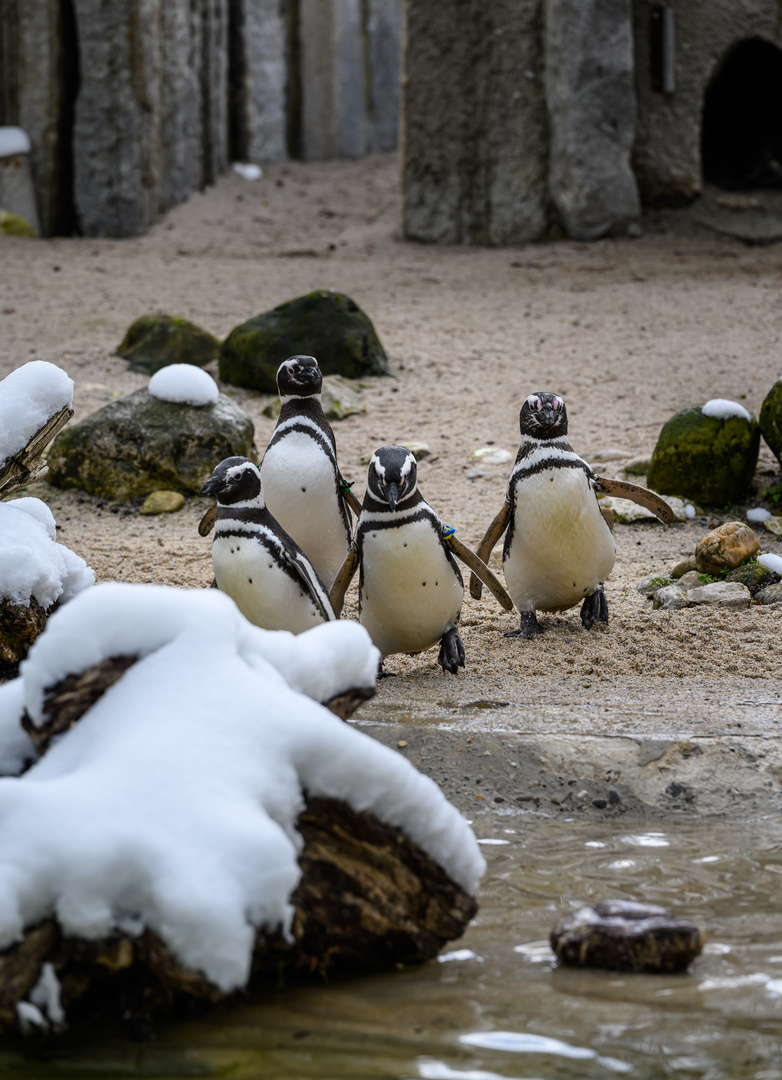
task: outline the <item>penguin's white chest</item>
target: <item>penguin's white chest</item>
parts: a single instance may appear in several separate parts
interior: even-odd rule
[[[255,625],[268,630],[286,630],[297,634],[324,622],[322,615],[298,579],[290,575],[268,549],[250,534],[246,537],[215,537],[212,547],[212,561],[218,588],[233,599],[244,616]]]
[[[364,532],[362,547],[362,584],[360,600],[360,619],[383,656],[398,652],[413,653],[422,651],[437,643],[445,631],[457,625],[463,598],[463,586],[447,558],[439,538],[430,522],[421,520],[406,525]]]
[[[553,468],[516,481],[514,530],[503,556],[503,567],[509,594],[519,610],[564,610],[580,602],[609,576],[615,561],[615,547],[612,535],[602,516],[586,475],[581,468]]]
[[[292,431],[267,451],[260,468],[263,495],[268,508],[284,530],[292,537],[307,556],[325,585],[330,588],[348,552],[350,537],[340,509],[334,464],[313,438],[301,432]]]

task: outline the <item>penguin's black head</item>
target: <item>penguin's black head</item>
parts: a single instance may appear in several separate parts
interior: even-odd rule
[[[242,502],[263,502],[261,494],[261,479],[258,467],[245,457],[230,457],[220,462],[214,470],[212,477],[204,484],[200,492],[201,496],[214,496],[221,505],[231,505]]]
[[[316,359],[310,356],[298,355],[285,360],[280,366],[277,373],[277,387],[281,399],[292,396],[301,397],[308,397],[320,394],[322,386],[322,374]]]
[[[404,447],[393,445],[378,448],[369,463],[367,486],[376,499],[387,502],[393,511],[403,502],[416,492],[417,466],[414,455]]]
[[[568,424],[565,403],[559,395],[549,392],[538,392],[530,395],[524,402],[520,411],[519,421],[521,435],[541,439],[552,439],[567,436]]]

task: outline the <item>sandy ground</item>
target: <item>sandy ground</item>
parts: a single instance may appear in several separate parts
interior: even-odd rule
[[[363,456],[387,442],[425,441],[433,453],[418,469],[423,494],[466,543],[475,546],[503,500],[509,466],[484,467],[485,476],[469,480],[471,451],[490,443],[516,453],[519,403],[533,390],[556,390],[567,399],[572,446],[588,460],[609,449],[631,456],[651,453],[660,427],[673,412],[712,397],[738,399],[757,415],[764,396],[781,373],[782,246],[752,247],[697,227],[685,214],[649,216],[640,239],[581,244],[566,241],[500,250],[422,246],[399,240],[395,159],[381,156],[359,161],[270,165],[256,184],[231,174],[167,215],[146,237],[127,241],[63,239],[36,242],[0,237],[0,376],[33,357],[62,365],[76,381],[76,420],[147,382],[112,353],[132,320],[152,310],[185,316],[223,338],[238,323],[291,297],[325,286],[348,292],[371,316],[390,357],[392,377],[372,380],[365,413],[335,425],[342,471],[363,492]],[[468,669],[456,679],[439,672],[435,652],[388,661],[397,678],[385,680],[365,719],[439,724],[443,730],[547,731],[576,734],[742,731],[756,736],[782,731],[782,607],[754,607],[740,615],[701,611],[654,613],[633,587],[646,574],[665,570],[693,551],[696,540],[717,523],[741,515],[736,510],[668,528],[655,524],[616,527],[618,561],[608,586],[610,628],[583,632],[577,611],[542,618],[548,633],[533,642],[507,641],[501,634],[516,624],[490,597],[477,605],[467,596],[462,616]],[[99,578],[203,587],[211,580],[209,545],[195,530],[206,504],[192,499],[179,514],[142,519],[132,507],[40,486],[29,490],[52,505],[62,540],[87,559]],[[261,451],[274,426],[261,412],[269,397],[221,386],[252,415]],[[778,465],[764,446],[756,488],[747,505],[762,505],[761,489],[780,480]],[[762,549],[781,553],[782,543],[760,528]]]

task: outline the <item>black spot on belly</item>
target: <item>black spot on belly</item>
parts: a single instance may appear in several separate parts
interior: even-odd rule
[[[248,583],[252,584],[252,578],[248,578]]]
[[[424,582],[426,581],[422,582],[422,586],[424,587],[426,586],[426,582]]]
[[[407,542],[404,542],[403,546],[406,547],[408,546]]]
[[[306,487],[302,486],[301,490],[303,491],[301,492],[306,492]]]
[[[573,588],[575,589],[577,585],[578,584],[574,582],[573,584]]]
[[[273,564],[271,563],[269,564],[268,565],[268,566],[270,570],[273,566]]]
[[[437,580],[435,583],[436,588],[439,584],[439,583]]]

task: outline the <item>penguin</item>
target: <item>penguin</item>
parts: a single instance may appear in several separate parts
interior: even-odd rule
[[[335,438],[321,406],[322,376],[316,358],[298,355],[285,360],[278,369],[277,382],[281,403],[280,416],[260,466],[261,477],[266,505],[277,520],[307,555],[320,578],[330,587],[346,556],[351,541],[352,527],[349,504],[358,517],[361,508],[342,476],[337,463]]]
[[[505,505],[489,527],[478,549],[478,557],[487,562],[492,549],[507,528],[503,552],[503,569],[508,590],[520,614],[520,627],[504,636],[531,638],[543,632],[535,611],[563,611],[581,602],[581,623],[590,630],[598,622],[608,623],[608,607],[603,584],[615,564],[616,550],[611,530],[598,504],[597,493],[613,492],[647,506],[669,524],[675,517],[663,499],[637,486],[597,476],[588,464],[574,452],[568,440],[567,410],[562,396],[549,392],[536,392],[527,397],[521,406],[519,419],[521,442],[508,485]],[[470,593],[475,599],[481,596],[481,581],[471,578]]]
[[[492,573],[454,537],[454,530],[445,526],[417,489],[417,464],[414,455],[404,447],[391,445],[379,448],[370,459],[366,493],[350,551],[330,593],[335,610],[341,613],[346,589],[359,565],[359,619],[380,651],[381,660],[393,653],[417,654],[440,642],[438,662],[444,671],[455,675],[465,664],[465,653],[458,629],[464,590],[462,575],[453,555],[457,553],[503,601],[509,611],[513,603]]]
[[[221,461],[201,490],[201,496],[216,496],[215,532],[212,548],[212,559],[217,587],[231,597],[249,621],[267,630],[287,630],[297,634],[320,624],[337,619],[326,587],[301,549],[281,527],[265,505],[260,472],[255,464],[243,457],[231,457]]]

